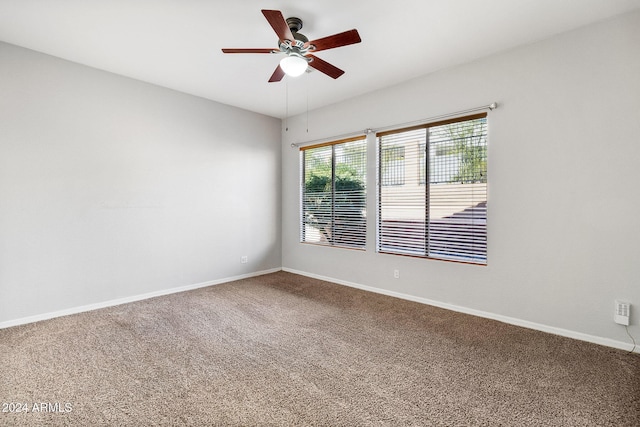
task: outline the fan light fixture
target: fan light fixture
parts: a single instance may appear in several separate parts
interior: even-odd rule
[[[280,62],[280,66],[284,72],[288,75],[292,77],[297,77],[303,74],[307,70],[308,64],[307,60],[299,56],[294,55],[290,55],[283,58]]]

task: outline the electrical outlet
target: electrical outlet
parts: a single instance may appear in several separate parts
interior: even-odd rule
[[[243,265],[244,264],[248,263],[248,256],[244,255],[246,256],[242,256],[240,261]]]
[[[399,270],[397,269],[395,269],[393,273],[394,274],[394,278],[398,279],[400,276]]]
[[[626,302],[619,301],[615,301],[614,321],[619,324],[627,326],[629,325],[630,309],[630,303]]]

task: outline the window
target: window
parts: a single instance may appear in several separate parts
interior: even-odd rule
[[[377,134],[379,153],[378,233],[377,250],[381,252],[486,264],[487,254],[487,130],[486,113],[468,117]],[[390,170],[385,164],[385,151],[392,147],[396,149],[402,146],[408,174],[401,185],[387,186]]]
[[[332,246],[364,249],[366,240],[366,139],[362,137],[357,139],[339,141],[321,145],[301,148],[301,189],[301,242],[313,243]]]

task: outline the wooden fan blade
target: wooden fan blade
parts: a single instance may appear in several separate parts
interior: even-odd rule
[[[341,76],[344,72],[344,71],[321,59],[313,55],[310,54],[306,56],[314,59],[308,64],[313,68],[335,79]]]
[[[348,31],[347,31],[330,36],[308,42],[309,45],[316,46],[313,50],[315,52],[339,47],[353,44],[360,43],[361,39],[357,30],[353,29]]]
[[[278,67],[277,67],[269,80],[269,82],[277,82],[281,81],[285,74],[284,70],[278,65]]]
[[[278,36],[280,41],[289,40],[294,41],[293,35],[288,25],[281,12],[277,10],[262,10],[262,12],[265,17]]]
[[[275,53],[277,52],[273,49],[263,48],[223,48],[222,51],[224,53]]]

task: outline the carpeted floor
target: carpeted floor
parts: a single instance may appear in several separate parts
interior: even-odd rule
[[[640,426],[640,356],[626,352],[332,284],[284,272],[31,324],[0,330],[0,399],[6,412],[0,412],[0,425],[135,425],[207,425],[238,426],[301,425],[336,426]]]

